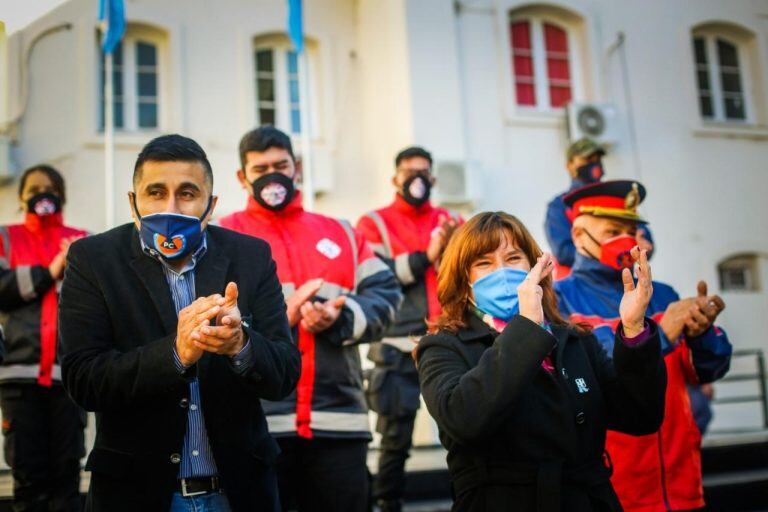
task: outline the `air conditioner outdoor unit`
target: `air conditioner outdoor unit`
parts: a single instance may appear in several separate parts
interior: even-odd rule
[[[435,191],[436,191],[435,198],[438,203],[452,205],[464,204],[472,202],[468,192],[468,179],[465,162],[459,161],[438,161],[434,166],[434,174],[437,181]]]
[[[612,145],[619,141],[619,127],[617,111],[613,105],[605,104],[569,103],[567,110],[569,138],[572,142],[584,137],[588,137],[604,145]]]

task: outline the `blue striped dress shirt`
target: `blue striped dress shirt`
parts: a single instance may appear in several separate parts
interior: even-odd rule
[[[205,425],[200,396],[199,380],[195,378],[190,384],[190,391],[188,407],[188,419],[179,473],[179,478],[192,478],[212,476],[217,476],[218,472],[209,441]],[[207,244],[205,240],[195,252],[189,262],[178,272],[172,268],[153,250],[146,247],[142,240],[142,245],[145,253],[160,261],[169,287],[177,314],[184,308],[190,305],[196,299],[195,284],[195,267],[198,261],[205,255]],[[244,372],[251,366],[250,352],[247,342],[242,351],[231,359],[237,371]],[[181,372],[187,371],[174,349],[176,368]]]

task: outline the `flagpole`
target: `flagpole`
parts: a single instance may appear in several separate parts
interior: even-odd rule
[[[113,94],[114,90],[113,77],[113,56],[112,52],[107,52],[104,57],[105,67],[105,101],[104,110],[105,114],[104,125],[105,174],[105,207],[106,229],[110,229],[115,225],[114,204],[114,183],[115,179],[114,158],[114,107]]]
[[[301,137],[301,147],[303,207],[308,211],[314,211],[315,201],[315,190],[311,144],[311,124],[310,95],[308,61],[306,47],[298,55],[299,77],[300,93],[299,97],[300,111]]]

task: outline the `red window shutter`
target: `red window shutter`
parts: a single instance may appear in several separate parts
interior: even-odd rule
[[[519,21],[511,23],[510,32],[513,61],[513,69],[517,104],[525,106],[536,106],[534,70],[534,65],[532,52],[530,23],[527,21]]]
[[[544,27],[544,33],[547,67],[547,73],[551,107],[564,107],[571,99],[571,80],[569,68],[569,53],[567,35],[565,31],[559,27],[545,22]]]

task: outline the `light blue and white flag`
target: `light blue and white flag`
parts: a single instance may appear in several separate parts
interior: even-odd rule
[[[106,21],[106,28],[102,42],[102,46],[104,53],[111,54],[117,46],[123,37],[126,28],[125,11],[123,0],[99,0],[99,21]]]
[[[303,16],[302,0],[287,0],[288,4],[288,15],[287,28],[288,34],[295,48],[296,52],[300,54],[304,50]]]

